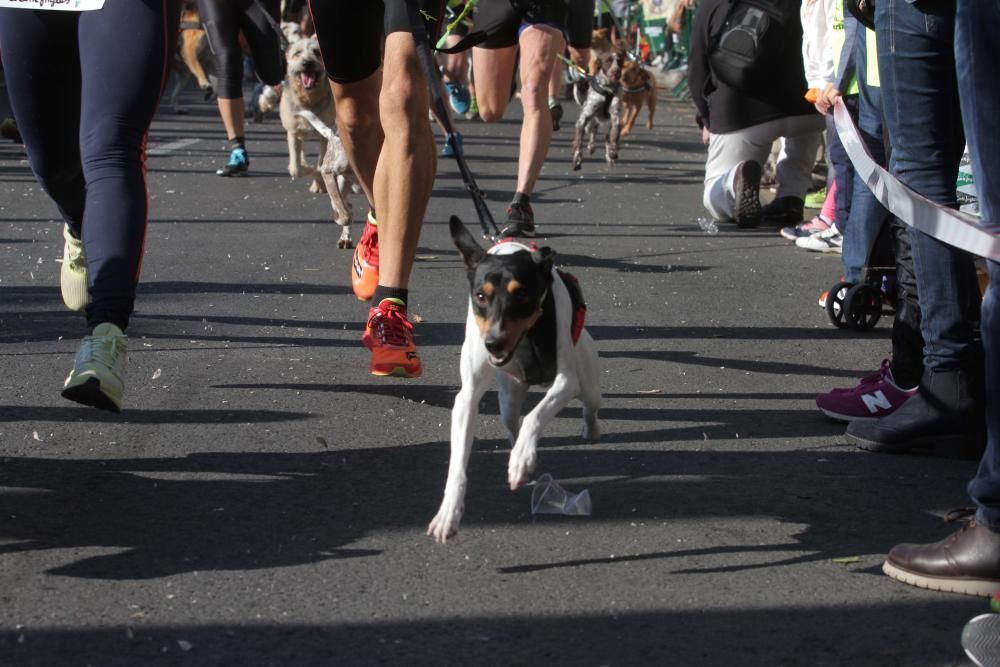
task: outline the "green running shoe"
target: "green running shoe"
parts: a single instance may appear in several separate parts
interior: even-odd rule
[[[113,323],[102,323],[95,328],[92,335],[84,338],[75,357],[74,367],[65,382],[62,397],[85,405],[120,413],[124,388],[124,378],[127,350],[127,336]]]
[[[63,235],[65,240],[60,275],[60,283],[62,298],[68,309],[75,311],[82,311],[90,302],[88,286],[88,267],[82,240],[75,237],[71,234],[68,225],[64,225]]]
[[[827,194],[827,189],[824,188],[815,192],[807,194],[804,201],[805,208],[816,209],[821,209],[825,202]]]

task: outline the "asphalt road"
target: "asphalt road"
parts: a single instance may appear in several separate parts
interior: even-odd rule
[[[119,416],[71,404],[58,395],[84,327],[81,316],[63,309],[57,285],[62,242],[57,210],[34,181],[17,146],[0,143],[0,665],[966,665],[958,638],[964,622],[988,609],[985,600],[922,591],[892,582],[879,571],[886,551],[900,541],[934,541],[952,531],[939,517],[967,500],[963,487],[975,470],[972,463],[868,454],[845,444],[843,427],[815,410],[814,395],[868,374],[890,350],[887,321],[866,335],[836,330],[815,299],[840,273],[839,258],[797,251],[772,230],[703,229],[700,185],[704,151],[688,107],[662,103],[654,131],[639,126],[613,171],[591,158],[580,173],[569,170],[569,123],[557,135],[533,204],[541,233],[581,282],[590,307],[587,323],[601,354],[604,437],[596,446],[581,443],[578,404],[547,427],[538,464],[572,490],[590,489],[592,517],[532,517],[529,489],[511,493],[505,483],[507,448],[492,392],[484,401],[462,531],[444,547],[423,534],[440,501],[448,458],[449,411],[455,393],[466,300],[463,269],[446,231],[450,214],[476,219],[453,162],[442,158],[413,277],[411,309],[425,372],[417,381],[371,377],[360,336],[365,307],[349,291],[349,251],[338,250],[328,200],[287,177],[284,134],[276,118],[248,129],[253,176],[229,181],[212,175],[225,157],[223,131],[213,108],[191,96],[185,117],[162,110],[151,131],[148,181],[152,208],[139,296],[131,328],[126,410]],[[499,218],[514,186],[518,109],[497,125],[461,122],[470,161]]]

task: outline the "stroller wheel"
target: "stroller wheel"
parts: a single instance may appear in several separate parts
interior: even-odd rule
[[[826,300],[826,310],[829,318],[832,323],[839,328],[848,328],[849,325],[846,319],[846,311],[844,304],[847,292],[855,285],[853,283],[839,282],[830,287]]]
[[[866,331],[875,327],[882,314],[882,293],[880,289],[865,283],[852,286],[844,296],[843,310],[846,321],[851,328],[860,331]]]

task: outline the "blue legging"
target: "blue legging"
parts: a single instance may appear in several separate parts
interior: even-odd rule
[[[147,224],[148,202],[145,178],[145,148],[147,133],[167,76],[178,30],[179,0],[109,0],[101,10],[84,12],[14,9],[0,9],[0,35],[7,85],[16,120],[27,150],[30,165],[41,186],[55,202],[74,235],[82,236],[89,269],[90,304],[86,312],[89,328],[108,321],[125,330],[133,308]]]

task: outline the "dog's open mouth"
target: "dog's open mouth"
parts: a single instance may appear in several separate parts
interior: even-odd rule
[[[307,90],[312,90],[317,85],[318,79],[317,73],[309,71],[304,71],[299,74],[299,79],[302,86]]]
[[[491,365],[495,367],[502,367],[510,361],[514,355],[514,350],[510,350],[499,356],[488,354],[488,358]]]

